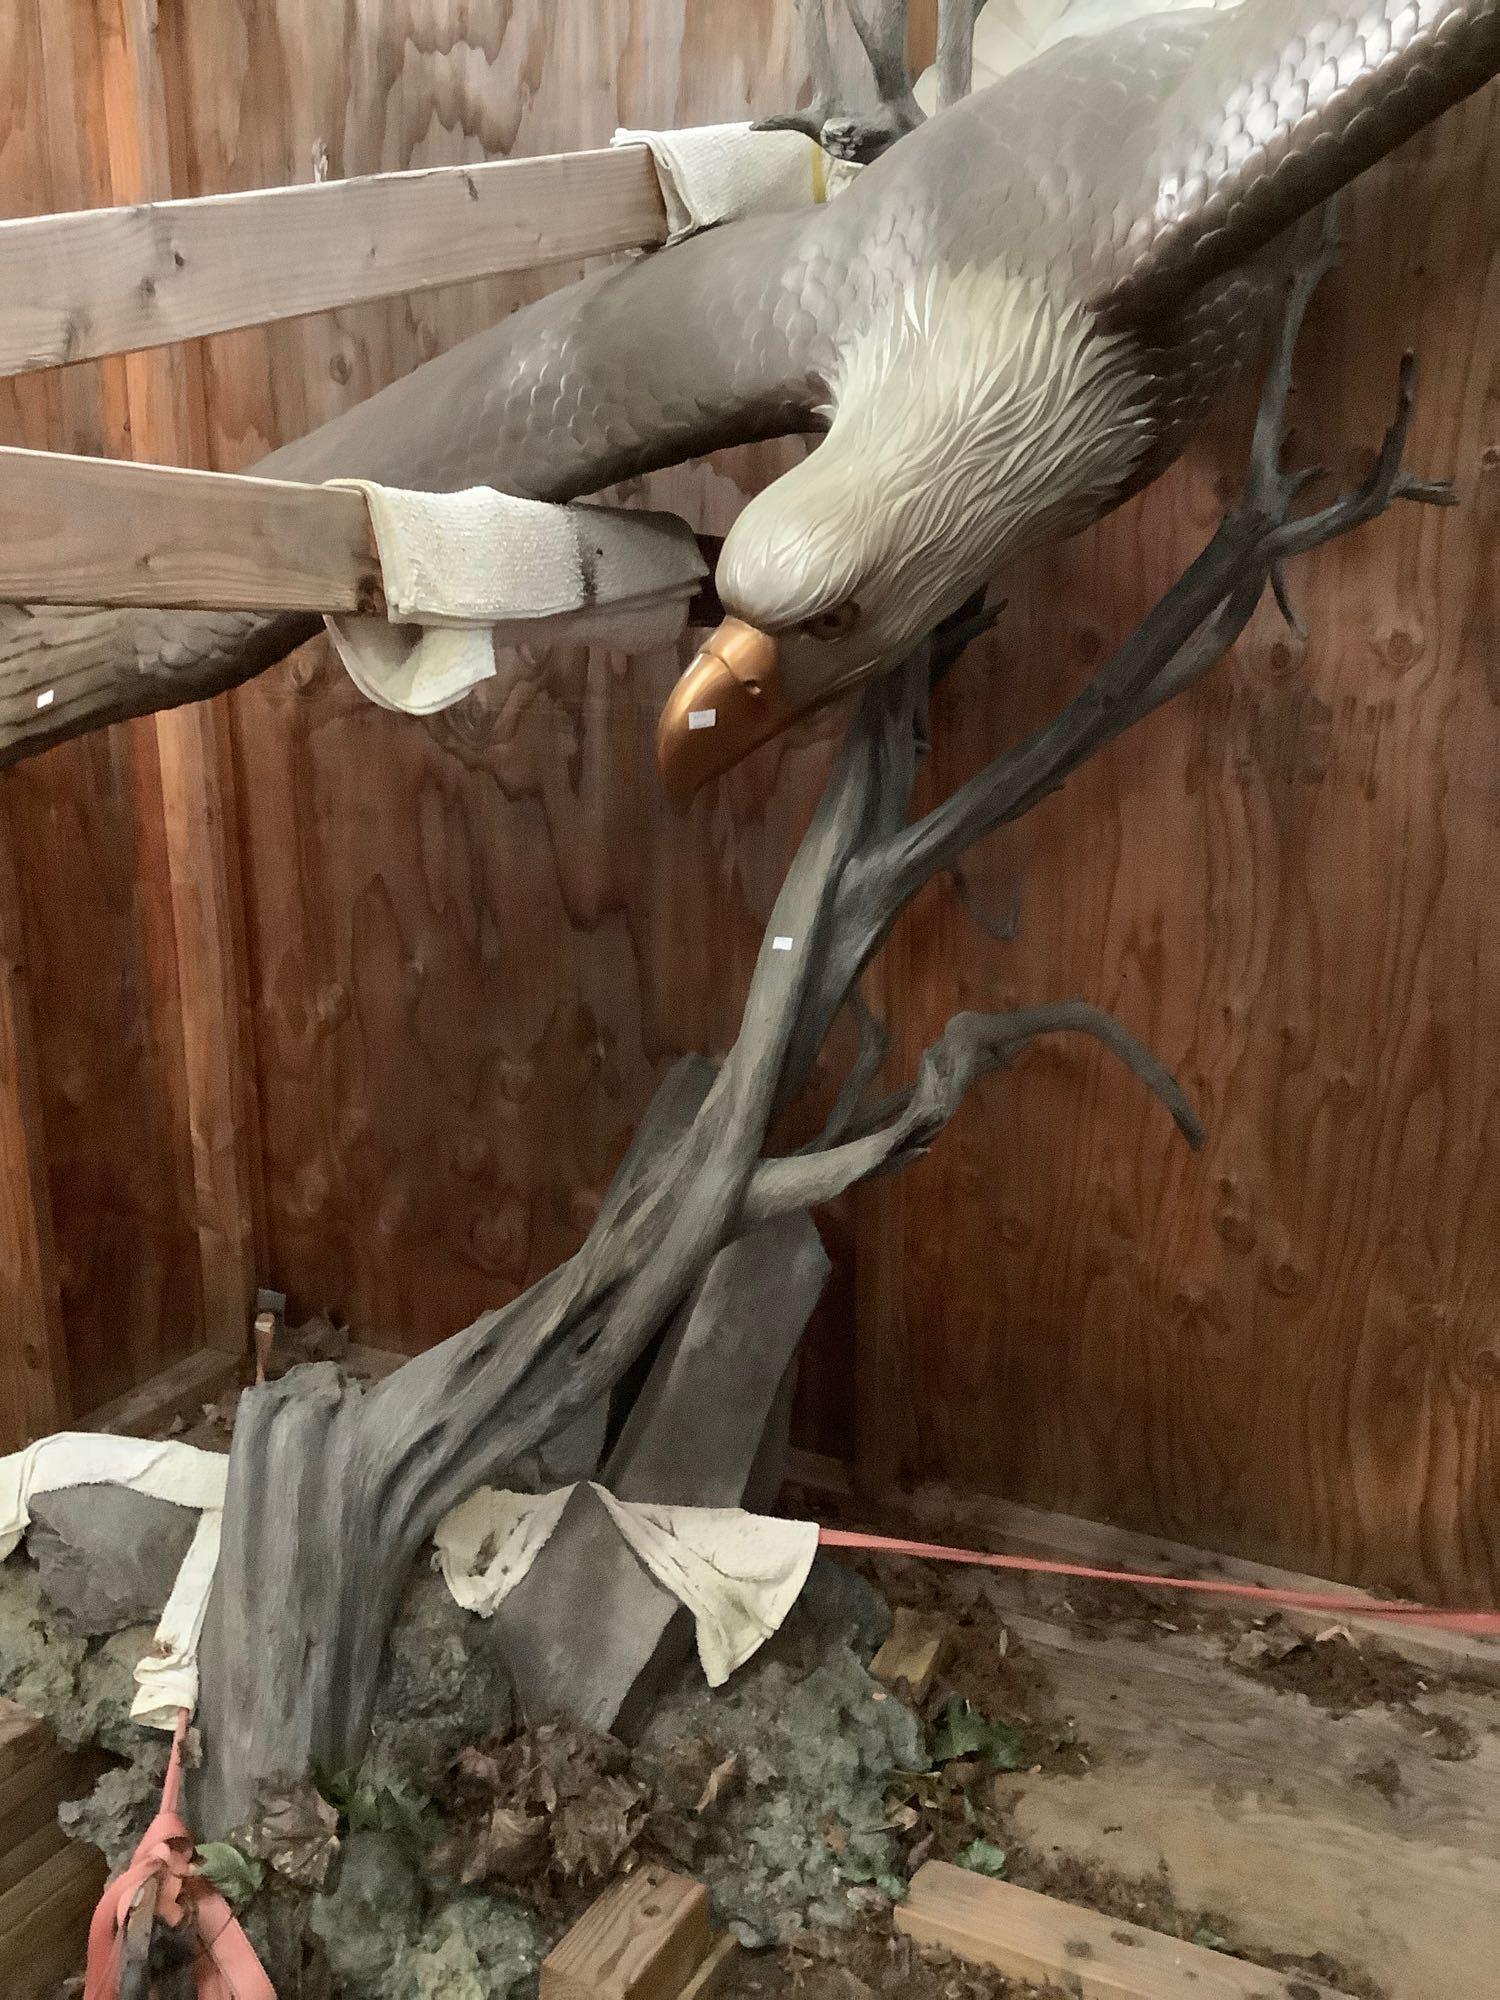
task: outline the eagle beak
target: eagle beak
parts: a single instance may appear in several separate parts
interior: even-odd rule
[[[657,760],[665,788],[676,805],[685,806],[705,783],[727,771],[752,749],[776,734],[792,720],[796,711],[787,700],[778,673],[777,639],[732,616],[721,623],[679,680],[662,712],[657,733]]]

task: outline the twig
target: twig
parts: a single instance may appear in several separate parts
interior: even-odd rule
[[[834,1105],[818,1138],[806,1151],[825,1151],[846,1136],[858,1113],[866,1092],[880,1072],[890,1053],[891,1037],[885,1025],[869,1006],[857,986],[851,992],[847,1003],[856,1016],[859,1040],[856,1058],[842,1085]]]
[[[967,95],[972,88],[973,40],[979,0],[940,0],[937,51],[937,105],[939,110],[945,109]]]
[[[972,1083],[992,1070],[1009,1065],[1038,1035],[1081,1031],[1101,1041],[1160,1098],[1191,1145],[1202,1145],[1204,1131],[1178,1083],[1158,1060],[1113,1017],[1084,1001],[1067,1001],[1001,1015],[970,1013],[956,1014],[924,1056],[915,1083],[870,1114],[868,1131],[825,1150],[761,1162],[747,1191],[743,1219],[748,1228],[790,1211],[827,1202],[862,1180],[905,1164],[927,1150],[955,1113]]]

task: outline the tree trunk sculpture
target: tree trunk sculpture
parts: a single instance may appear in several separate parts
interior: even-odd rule
[[[733,1046],[719,1065],[688,1057],[665,1077],[589,1234],[575,1255],[532,1289],[367,1390],[323,1366],[244,1395],[231,1452],[222,1555],[202,1645],[204,1766],[196,1782],[199,1833],[213,1838],[244,1820],[268,1784],[360,1758],[389,1628],[412,1561],[445,1512],[606,1396],[664,1329],[721,1250],[765,1221],[826,1202],[864,1179],[902,1167],[932,1145],[976,1080],[1017,1060],[1038,1036],[1069,1031],[1098,1038],[1160,1098],[1191,1144],[1203,1135],[1178,1083],[1116,1020],[1076,998],[1009,1014],[959,1013],[925,1054],[913,1082],[891,1095],[871,1098],[887,1045],[857,986],[902,909],[980,839],[1031,809],[1100,748],[1199,678],[1239,636],[1269,583],[1289,617],[1285,562],[1373,519],[1395,499],[1449,502],[1447,485],[1416,481],[1401,468],[1415,381],[1410,359],[1402,367],[1396,415],[1364,484],[1312,513],[1290,511],[1310,475],[1281,468],[1293,352],[1307,301],[1335,254],[1327,231],[1318,257],[1295,278],[1264,389],[1244,492],[1200,555],[1080,694],[1053,719],[916,820],[908,817],[931,686],[993,617],[976,605],[953,617],[860,701],[827,786],[773,909]],[[798,1152],[767,1152],[772,1123],[803,1087],[838,1014],[847,1004],[859,1015],[859,1051],[822,1133]]]

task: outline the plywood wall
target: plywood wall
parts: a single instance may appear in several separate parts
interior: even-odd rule
[[[1416,344],[1426,371],[1414,462],[1459,477],[1463,508],[1441,517],[1405,512],[1307,566],[1296,582],[1314,634],[1305,649],[1265,615],[1217,674],[974,859],[973,890],[1000,908],[1020,889],[1021,934],[1003,947],[978,932],[947,885],[932,889],[895,939],[878,981],[905,1074],[951,1010],[1080,993],[1110,1007],[1178,1069],[1211,1126],[1207,1152],[1189,1156],[1156,1108],[1089,1052],[1058,1047],[986,1086],[927,1164],[826,1218],[839,1273],[808,1373],[808,1441],[856,1453],[871,1483],[937,1476],[1329,1572],[1457,1596],[1494,1593],[1499,1576],[1500,959],[1488,913],[1500,852],[1500,745],[1493,552],[1500,441],[1492,328],[1500,300],[1500,102],[1493,91],[1383,169],[1352,207],[1349,262],[1317,309],[1302,376],[1304,448],[1351,472],[1385,421],[1399,351]],[[552,654],[426,725],[373,711],[314,647],[230,699],[232,888],[265,1203],[260,1263],[303,1306],[336,1305],[373,1341],[420,1347],[536,1277],[576,1244],[652,1084],[680,1049],[723,1046],[778,882],[825,770],[832,734],[766,755],[677,821],[657,795],[650,736],[677,660]],[[174,185],[194,193],[368,170],[600,144],[616,124],[679,124],[777,108],[801,85],[790,0],[515,0],[505,8],[451,0],[158,0],[169,59]],[[79,874],[100,873],[86,934],[111,998],[85,1000],[45,912],[39,845],[20,840],[20,906],[44,959],[33,1016],[53,1185],[88,1167],[149,1247],[129,1318],[142,1349],[202,1317],[203,1204],[163,1192],[194,1158],[171,1004],[119,970],[158,967],[164,900],[114,761],[157,753],[120,731],[42,760],[5,794],[10,815],[114,813],[68,831]],[[1230,410],[1169,479],[1114,520],[1012,581],[1006,623],[942,693],[929,786],[948,785],[1057,704],[1209,532],[1244,451],[1245,406]],[[202,456],[237,468],[567,274],[554,271],[221,339],[202,352]],[[650,496],[717,532],[784,459],[761,449],[650,481]],[[96,1268],[63,1299],[70,1348],[93,1370],[112,1274]],[[173,1225],[144,1234],[111,1180],[122,1130],[146,1149],[139,1175]],[[155,1315],[137,1293],[176,1274],[192,1298]],[[42,141],[8,133],[0,167]],[[129,1085],[129,1117],[99,1109]]]
[[[0,1172],[14,1224],[0,1233],[0,1450],[110,1397],[204,1340],[176,948],[155,727],[148,721],[65,745],[0,777],[0,985],[9,985],[11,1032],[0,1045],[0,1089]],[[102,73],[104,24],[92,0],[7,0],[0,21],[0,213],[26,214],[91,205],[111,196]],[[127,455],[130,415],[123,366],[112,363],[0,383],[0,433],[7,442]]]
[[[1402,511],[1298,567],[1293,583],[1312,633],[1303,647],[1265,607],[1227,663],[974,860],[973,891],[1002,911],[1020,889],[1021,936],[1002,948],[974,933],[951,890],[928,896],[896,944],[887,993],[906,1065],[954,1009],[1078,993],[1113,1009],[1175,1069],[1203,1112],[1211,1138],[1195,1158],[1123,1074],[1084,1049],[1055,1050],[984,1093],[918,1170],[870,1196],[882,1255],[861,1267],[860,1432],[880,1476],[930,1473],[1339,1575],[1455,1594],[1492,1590],[1500,1568],[1500,945],[1486,884],[1500,863],[1500,344],[1500,92],[1489,90],[1369,178],[1347,210],[1348,258],[1316,307],[1299,375],[1297,451],[1354,479],[1388,418],[1400,353],[1415,347],[1423,368],[1410,463],[1457,480],[1458,508]],[[1243,459],[1250,402],[1242,398],[1167,481],[1101,528],[1027,570],[996,643],[956,675],[936,706],[933,783],[948,785],[1057,704],[1203,541]]]

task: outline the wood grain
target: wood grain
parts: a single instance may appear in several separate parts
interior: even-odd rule
[[[40,1115],[27,1120],[50,1190],[62,1321],[77,1405],[84,1409],[163,1367],[202,1338],[202,1311],[190,1198],[192,1176],[173,912],[166,860],[155,730],[146,722],[66,745],[0,777],[0,798],[16,876],[20,939],[34,1032]],[[27,214],[79,207],[109,197],[110,175],[96,0],[18,0],[0,11],[0,213]],[[0,440],[36,448],[128,453],[130,428],[124,365],[113,362],[0,383]],[[13,1431],[0,1449],[23,1442]]]
[[[710,1898],[704,1885],[658,1867],[645,1867],[611,1885],[589,1908],[541,1964],[540,2000],[675,2000],[702,1964],[710,1948]]]
[[[1500,864],[1496,529],[1500,488],[1500,379],[1492,331],[1500,295],[1500,93],[1491,88],[1370,176],[1349,205],[1347,261],[1317,306],[1299,372],[1297,456],[1357,475],[1388,417],[1402,348],[1423,362],[1412,466],[1457,478],[1461,506],[1439,517],[1406,509],[1299,567],[1292,584],[1312,630],[1305,648],[1265,609],[1227,663],[977,856],[972,891],[999,912],[1021,891],[1020,937],[998,946],[974,929],[949,885],[929,893],[899,932],[884,978],[904,1075],[955,1007],[1006,1007],[1074,993],[1114,1009],[1182,1078],[1210,1130],[1206,1153],[1192,1157],[1131,1083],[1083,1050],[1048,1049],[973,1101],[926,1162],[862,1198],[860,1452],[872,1488],[932,1476],[1310,1571],[1450,1600],[1492,1602],[1500,1575],[1500,956],[1485,885]],[[935,707],[931,787],[946,788],[1058,706],[1204,540],[1244,458],[1249,402],[1241,396],[1161,485],[1101,527],[1007,579],[1011,608],[994,640],[952,677]]]
[[[626,148],[273,188],[192,201],[148,200],[134,206],[0,222],[0,375],[166,344],[480,277],[664,242],[667,224],[656,173],[646,148]]]
[[[1061,1986],[1081,2000],[1339,2000],[1333,1988],[1299,1974],[1283,1976],[1115,1918],[941,1862],[929,1862],[914,1877],[907,1900],[895,1910],[896,1929],[921,1944],[937,1947],[1019,1979]]]
[[[176,468],[0,448],[0,599],[16,602],[380,613],[383,597],[367,504],[358,492]]]
[[[419,723],[372,709],[319,645],[231,698],[266,1160],[268,1281],[291,1292],[294,1313],[336,1302],[364,1341],[408,1351],[429,1344],[547,1270],[576,1246],[653,1086],[679,1051],[725,1047],[773,895],[826,765],[830,735],[784,751],[772,796],[761,773],[676,820],[659,796],[652,743],[656,713],[681,664],[674,653],[629,660],[571,649],[517,653],[501,677],[450,714]],[[471,9],[363,0],[357,29],[286,1],[231,18],[200,6],[184,16],[192,194],[304,177],[320,141],[333,175],[599,146],[618,123],[656,127],[771,110],[783,102],[797,37],[790,9],[693,6],[667,27],[654,4],[559,7],[523,0],[480,34]],[[569,274],[556,270],[207,342],[212,463],[232,470]],[[648,483],[649,499],[720,530],[786,454],[761,448]],[[843,1399],[838,1369],[817,1389]]]
[[[243,906],[224,705],[211,703],[157,715],[153,720],[182,1037],[181,1073],[187,1113],[191,1179],[187,1193],[197,1244],[203,1337],[211,1348],[243,1355],[257,1279],[263,1209],[253,1094],[250,1030],[244,996]],[[99,20],[111,197],[148,204],[172,193],[183,129],[167,82],[178,56],[173,15],[164,24],[155,0],[103,0]],[[207,454],[207,432],[201,354],[179,346],[163,352],[130,356],[123,367],[130,448],[136,457],[191,467]],[[368,535],[351,519],[346,530],[366,577]],[[326,550],[331,529],[308,524],[310,548]],[[231,543],[244,543],[248,523],[235,533],[224,523],[217,530]]]
[[[0,1449],[11,1449],[33,1436],[63,1427],[73,1408],[62,1316],[30,985],[21,934],[21,913],[8,827],[0,812],[0,1078],[0,1289]]]

